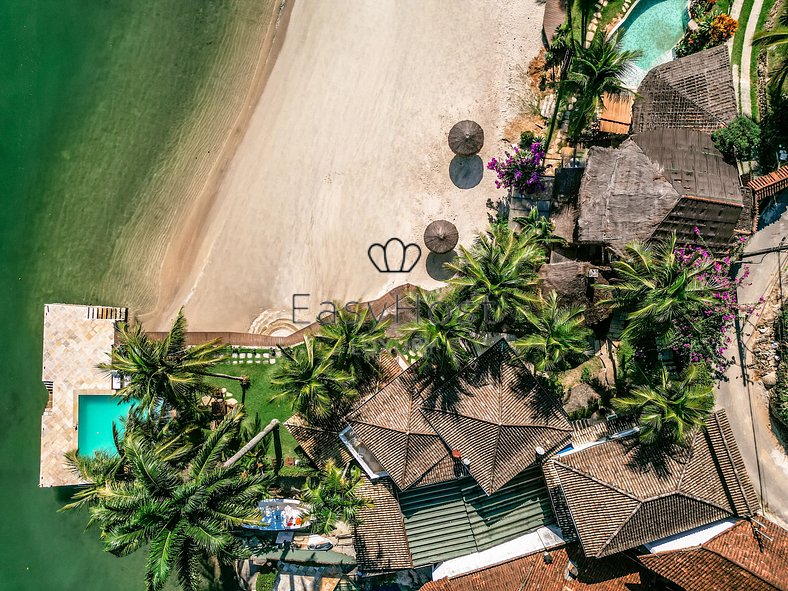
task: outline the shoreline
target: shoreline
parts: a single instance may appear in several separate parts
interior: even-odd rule
[[[284,41],[295,0],[276,0],[278,4],[274,17],[270,19],[262,44],[263,50],[257,60],[254,75],[245,99],[233,123],[228,127],[229,131],[210,170],[190,207],[186,216],[166,245],[160,267],[156,303],[153,309],[138,312],[139,321],[152,323],[154,328],[165,330],[177,310],[168,310],[168,303],[176,299],[189,272],[195,265],[203,242],[214,219],[220,212],[222,200],[218,198],[218,187],[226,173],[228,167],[249,128],[249,122],[272,71]]]
[[[438,263],[422,244],[423,230],[430,221],[443,218],[458,226],[461,245],[468,246],[487,225],[487,200],[499,197],[483,164],[507,145],[504,131],[515,118],[528,110],[533,99],[524,67],[540,50],[543,7],[536,1],[495,0],[459,2],[448,11],[442,2],[397,2],[386,0],[359,0],[327,6],[322,3],[289,3],[284,34],[276,34],[277,51],[266,62],[267,78],[258,95],[247,95],[247,109],[208,181],[169,245],[161,270],[158,304],[139,318],[152,330],[163,330],[182,306],[193,330],[284,334],[288,329],[293,294],[311,293],[300,318],[313,318],[323,300],[372,300],[404,282],[431,289],[443,284]],[[379,275],[366,258],[369,245],[393,237],[422,246],[422,258],[412,272]],[[487,142],[478,156],[464,160],[455,158],[446,144],[446,133],[456,121],[471,118],[484,127]],[[456,44],[457,35],[467,37],[465,44]]]

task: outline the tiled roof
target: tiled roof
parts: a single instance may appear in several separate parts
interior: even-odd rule
[[[414,566],[422,566],[482,551],[554,523],[549,497],[540,468],[533,467],[522,472],[494,494],[488,496],[473,479],[467,478],[425,487],[418,487],[399,493],[399,500],[404,519],[408,542]],[[385,531],[381,528],[380,535],[385,536]]]
[[[641,562],[652,571],[680,586],[687,591],[721,591],[734,589],[738,591],[771,591],[788,589],[788,531],[759,514],[753,522],[744,520],[699,546],[647,555],[640,557]]]
[[[426,584],[420,591],[626,591],[641,588],[639,571],[636,564],[625,557],[617,557],[598,560],[585,557],[577,545],[571,545],[566,547],[549,551],[552,561],[546,564],[541,553],[532,554],[507,562],[454,577],[440,579]],[[577,569],[577,577],[573,576],[569,573],[570,561]]]
[[[289,418],[284,424],[306,455],[318,466],[322,466],[329,460],[333,460],[339,465],[344,465],[350,461],[350,455],[338,437],[337,425],[311,425],[300,415],[296,414]]]
[[[403,519],[393,485],[389,479],[383,478],[372,482],[363,474],[360,495],[372,501],[372,507],[362,510],[359,515],[361,523],[355,527],[355,541],[356,557],[361,572],[387,572],[412,567],[412,561]]]
[[[783,166],[777,170],[753,179],[748,182],[748,187],[754,191],[759,199],[773,195],[788,187],[788,166]]]
[[[723,410],[707,418],[706,429],[696,431],[688,447],[659,451],[639,445],[635,440],[610,440],[550,460],[551,466],[585,552],[590,556],[602,557],[732,516],[749,516],[759,509],[758,499],[748,477]]]
[[[429,484],[455,478],[455,465],[446,446],[435,431],[427,422],[420,411],[422,400],[420,394],[429,384],[418,375],[418,364],[414,364],[371,397],[346,417],[355,434],[374,455],[401,491],[413,485]]]
[[[519,361],[509,345],[502,338],[459,373],[424,397],[423,413],[429,423],[452,450],[458,450],[466,462],[470,462],[470,473],[486,493],[491,494],[536,461],[536,448],[541,447],[548,451],[566,446],[572,428],[558,400],[539,386],[531,372]]]
[[[709,133],[726,125],[737,116],[737,107],[727,47],[722,45],[662,64],[649,71],[638,89],[638,95],[633,106],[632,119],[633,133],[659,128],[687,128]]]

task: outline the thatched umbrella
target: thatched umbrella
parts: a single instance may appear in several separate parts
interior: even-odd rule
[[[457,245],[459,237],[457,228],[451,223],[445,220],[437,220],[429,224],[425,230],[424,235],[424,242],[428,249],[434,253],[441,254],[449,252]]]
[[[468,120],[464,120],[455,124],[451,129],[448,136],[448,142],[451,149],[454,153],[463,156],[469,156],[478,153],[481,149],[484,143],[484,133],[482,129],[476,122]]]

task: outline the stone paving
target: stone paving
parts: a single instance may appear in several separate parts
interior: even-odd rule
[[[44,307],[43,369],[42,378],[50,393],[50,398],[42,416],[41,429],[40,486],[44,487],[74,485],[81,481],[65,465],[64,453],[78,448],[78,404],[80,395],[112,393],[111,378],[95,366],[108,360],[114,341],[116,321],[126,319],[126,309],[76,305],[50,304]]]

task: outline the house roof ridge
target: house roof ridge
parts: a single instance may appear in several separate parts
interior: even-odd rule
[[[550,460],[550,461],[557,465],[565,468],[584,478],[585,478],[621,494],[639,503],[643,503],[643,500],[624,490],[619,488],[612,484],[604,481],[594,476],[584,472],[570,465],[564,463],[554,458]],[[559,473],[556,473],[560,483],[561,478]]]

